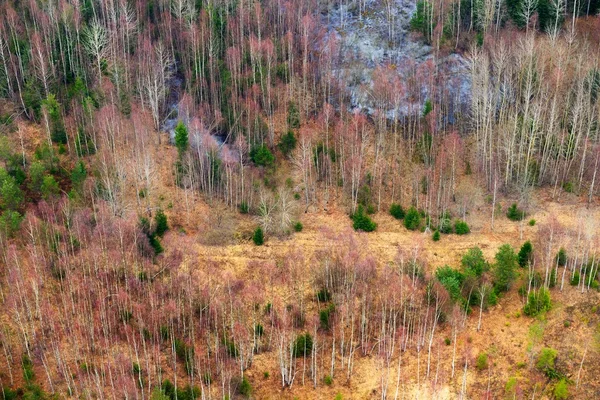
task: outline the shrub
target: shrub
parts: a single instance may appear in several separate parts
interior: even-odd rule
[[[267,167],[273,165],[275,158],[267,146],[263,145],[257,146],[252,148],[249,155],[253,163],[258,166],[262,166]]]
[[[264,327],[260,324],[256,324],[255,328],[255,332],[256,336],[262,336],[264,333]]]
[[[556,261],[557,265],[561,266],[565,266],[567,262],[567,254],[565,249],[561,247],[558,252],[556,256]]]
[[[164,252],[164,249],[161,244],[160,241],[156,235],[150,235],[149,237],[149,241],[151,246],[154,250],[155,255],[158,255]]]
[[[440,232],[444,234],[448,234],[452,233],[452,226],[450,218],[443,217],[440,221],[439,224],[439,228]]]
[[[495,286],[498,291],[507,291],[516,277],[517,256],[512,247],[508,244],[504,244],[499,249],[495,257],[496,261],[494,272],[494,280]]]
[[[286,156],[287,156],[295,149],[297,144],[297,140],[293,131],[289,130],[286,134],[282,135],[282,136],[279,143],[278,142],[278,147],[282,153]]]
[[[405,216],[405,212],[403,208],[400,204],[394,203],[392,203],[389,211],[392,216],[396,219],[400,220],[404,218]]]
[[[330,386],[332,385],[333,381],[333,379],[330,375],[326,375],[323,380],[325,385]]]
[[[444,340],[445,345],[448,346],[451,344],[451,339],[447,337]]]
[[[435,271],[435,276],[442,285],[448,292],[453,301],[456,301],[460,299],[462,295],[461,292],[461,287],[465,277],[460,271],[455,270],[448,266],[443,267],[439,268]]]
[[[266,372],[263,372],[263,377],[264,379],[268,379],[270,377],[270,373],[268,371],[264,371]]]
[[[525,216],[525,212],[519,209],[518,208],[516,203],[513,203],[508,209],[506,214],[509,219],[513,221],[521,221]]]
[[[579,285],[580,281],[580,273],[577,271],[575,271],[570,281],[570,285],[575,286]]]
[[[329,330],[330,326],[330,319],[331,315],[335,308],[333,304],[329,304],[326,308],[320,311],[319,316],[321,328],[325,330]]]
[[[254,230],[253,238],[252,238],[255,245],[260,246],[264,244],[264,236],[263,231],[261,227],[257,227],[255,231]]]
[[[303,224],[299,221],[294,224],[294,231],[297,232],[301,232],[303,229]]]
[[[353,222],[353,228],[358,231],[358,230],[366,232],[371,232],[375,230],[378,225],[366,214],[362,205],[359,205],[356,212],[351,215]]]
[[[321,289],[317,292],[317,298],[319,302],[327,302],[331,299],[331,295],[329,291],[325,288]]]
[[[4,175],[6,172],[2,170],[4,176],[1,177],[2,181],[0,188],[0,196],[2,200],[2,208],[6,210],[14,210],[20,207],[24,199],[23,194],[16,181],[14,177],[8,175]]]
[[[554,390],[554,395],[555,399],[560,400],[565,400],[569,398],[568,384],[567,379],[563,378],[555,385]]]
[[[404,218],[404,223],[405,227],[409,230],[416,230],[419,228],[421,221],[421,216],[417,209],[413,207],[411,207],[407,212]]]
[[[534,219],[530,219],[528,224],[530,225],[528,226],[535,226],[536,222],[536,220]]]
[[[47,175],[43,178],[40,190],[44,199],[48,199],[54,197],[60,193],[60,189],[58,184],[52,175]]]
[[[526,241],[522,246],[518,254],[518,261],[520,266],[523,267],[527,266],[528,262],[530,262],[532,257],[533,247],[530,241]]]
[[[312,336],[308,333],[302,334],[304,335],[299,335],[296,339],[294,343],[293,352],[293,357],[305,357],[311,354],[312,349],[313,345],[313,341]]]
[[[474,274],[477,276],[481,276],[484,272],[488,270],[489,266],[484,257],[483,253],[479,247],[473,247],[468,250],[466,254],[462,258],[461,263],[463,268],[465,272],[469,272]]]
[[[470,233],[470,229],[467,223],[461,220],[457,220],[455,223],[455,230],[456,234],[460,235],[464,235]]]
[[[488,355],[485,353],[480,353],[477,358],[476,363],[476,368],[481,371],[487,369],[488,367]]]
[[[434,232],[432,236],[433,241],[438,241],[440,240],[440,236],[441,236],[439,231],[437,230],[435,231]]]
[[[425,0],[417,1],[417,6],[416,11],[410,21],[410,29],[418,32],[424,35],[425,40],[428,44],[431,39],[431,35],[433,30],[432,21],[433,8],[431,4]],[[424,111],[427,110],[427,106],[426,106]]]
[[[6,210],[0,217],[0,231],[4,232],[8,237],[13,237],[15,233],[17,233],[20,227],[21,222],[23,218],[19,212],[10,210]]]
[[[163,236],[165,232],[169,229],[168,224],[167,217],[161,209],[159,209],[156,214],[155,217],[155,234],[161,237]]]
[[[249,207],[247,202],[243,201],[239,204],[239,212],[242,214],[248,214],[249,210]]]
[[[184,122],[179,121],[175,129],[175,144],[177,148],[180,155],[184,153],[188,148],[189,144],[188,133],[187,127],[182,123]]]
[[[23,354],[22,359],[22,363],[23,379],[24,379],[26,383],[31,383],[35,377],[35,374],[33,368],[33,364],[31,360],[28,356],[27,354]]]
[[[245,375],[241,381],[239,388],[239,393],[244,396],[250,396],[250,395],[252,391],[252,387],[250,383],[247,379]]]
[[[551,305],[550,293],[547,289],[542,287],[537,291],[533,290],[529,293],[528,300],[526,304],[523,309],[523,314],[530,316],[535,316],[541,313],[550,309]]]
[[[536,368],[548,376],[554,375],[555,362],[558,353],[555,349],[549,348],[543,348],[538,356],[536,363]]]

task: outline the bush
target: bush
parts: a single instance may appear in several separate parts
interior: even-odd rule
[[[433,31],[432,20],[433,8],[431,4],[426,1],[422,0],[417,2],[417,6],[416,11],[410,21],[410,29],[418,32],[424,35],[425,40],[428,44],[431,40],[431,36]]]
[[[575,271],[570,281],[570,285],[575,286],[579,285],[580,281],[580,273],[577,271]]]
[[[439,231],[438,230],[434,231],[434,232],[432,236],[432,240],[434,241],[438,241],[440,240],[440,236],[441,236]]]
[[[325,385],[330,386],[333,384],[333,379],[330,375],[326,375],[323,380]]]
[[[461,261],[462,266],[465,272],[469,272],[475,274],[476,276],[480,276],[490,268],[484,257],[483,253],[479,247],[474,247],[469,249],[463,257]]]
[[[59,194],[60,193],[60,189],[58,184],[52,175],[47,175],[43,178],[40,190],[44,199],[49,199]]]
[[[518,208],[516,203],[513,203],[508,209],[506,214],[509,219],[513,221],[520,221],[526,216],[525,212],[519,209]]]
[[[159,209],[156,214],[155,217],[155,234],[161,237],[163,236],[165,232],[169,229],[167,219],[167,217],[162,210]]]
[[[240,384],[239,389],[239,393],[244,396],[250,396],[250,395],[252,391],[252,387],[250,383],[244,375]]]
[[[542,287],[537,291],[533,290],[529,293],[528,300],[526,304],[523,309],[523,313],[528,316],[535,316],[550,309],[551,305],[550,293],[547,289]]]
[[[317,298],[319,302],[326,302],[330,301],[331,297],[331,295],[329,291],[325,288],[321,289],[317,292]]]
[[[526,241],[522,246],[518,254],[518,261],[520,266],[523,267],[527,266],[528,262],[530,262],[532,257],[533,247],[530,241]]]
[[[558,353],[555,349],[549,348],[543,348],[540,353],[537,359],[536,364],[536,368],[548,376],[552,376],[555,372],[554,367],[555,369],[555,362]]]
[[[435,271],[435,276],[442,285],[448,292],[453,301],[457,301],[462,297],[461,290],[462,284],[465,278],[463,274],[459,271],[455,270],[448,266],[443,267],[439,268]]]
[[[330,326],[330,318],[335,308],[333,304],[329,304],[326,308],[320,311],[319,316],[321,328],[325,330],[329,330]]]
[[[266,145],[260,145],[262,146],[253,147],[250,152],[250,157],[253,163],[258,166],[262,166],[267,167],[273,165],[275,158]]]
[[[291,102],[289,103],[287,121],[290,128],[299,128],[300,126],[300,114],[298,109],[295,103]]]
[[[450,218],[444,217],[440,220],[439,224],[439,228],[440,232],[444,234],[448,234],[452,233],[452,226]]]
[[[565,400],[569,398],[568,384],[567,379],[563,378],[555,385],[554,390],[554,395],[555,399],[560,400]]]
[[[400,220],[404,218],[405,216],[405,212],[403,208],[400,204],[394,203],[392,203],[389,211],[392,216],[396,219]]]
[[[2,180],[0,187],[0,195],[2,202],[2,208],[6,210],[15,210],[20,207],[24,199],[23,194],[14,177],[7,175],[6,171],[2,170],[3,175],[0,179]]]
[[[248,214],[249,210],[248,202],[242,201],[239,206],[239,212],[242,214]]]
[[[293,357],[305,357],[311,354],[312,349],[313,345],[313,341],[312,336],[308,333],[302,334],[304,335],[299,335],[296,339],[294,343],[293,352]]]
[[[565,249],[561,247],[558,252],[556,256],[556,262],[558,266],[565,266],[567,262],[567,254]]]
[[[455,223],[455,230],[456,234],[460,235],[464,235],[470,233],[470,229],[467,223],[461,220],[457,220]]]
[[[530,219],[528,224],[530,225],[528,226],[535,226],[536,222],[536,220],[534,219]]]
[[[358,230],[366,232],[372,232],[377,228],[377,224],[366,214],[362,205],[359,205],[357,211],[351,215],[353,222],[353,228],[358,231]]]
[[[485,353],[480,353],[477,358],[476,363],[476,368],[481,371],[487,369],[488,367],[488,355]]]
[[[184,122],[179,121],[175,129],[175,144],[177,148],[180,155],[184,153],[188,148],[189,144],[188,133],[187,127],[182,123]]]
[[[512,247],[508,244],[504,244],[499,249],[495,257],[496,261],[494,272],[494,280],[495,286],[498,291],[508,291],[512,282],[513,282],[516,277],[517,256]]]
[[[413,231],[418,229],[420,225],[421,221],[421,216],[417,209],[413,207],[411,207],[406,214],[404,218],[404,225],[408,230],[412,230]]]
[[[17,211],[7,210],[0,216],[0,230],[4,233],[9,237],[13,237],[15,233],[19,230],[21,222],[23,218]]]
[[[253,238],[252,238],[255,245],[260,246],[264,244],[264,236],[263,231],[261,227],[257,227],[255,231],[254,230]]]
[[[278,147],[282,153],[286,156],[287,156],[295,149],[297,144],[297,140],[293,131],[289,130],[286,134],[282,135],[282,136],[279,143],[278,142]]]
[[[294,224],[294,231],[297,232],[301,232],[303,229],[303,224],[299,221]]]

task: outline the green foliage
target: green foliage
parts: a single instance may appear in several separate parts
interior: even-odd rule
[[[253,163],[258,166],[268,167],[273,165],[275,160],[274,156],[266,145],[262,145],[260,146],[256,146],[251,149],[249,155]]]
[[[462,258],[461,262],[463,269],[466,273],[473,274],[476,276],[480,276],[489,269],[489,266],[483,255],[483,253],[479,247],[473,247],[467,251]]]
[[[417,4],[416,12],[415,13],[410,21],[410,26],[411,30],[421,33],[424,37],[426,42],[428,43],[431,41],[433,30],[433,9],[432,4],[425,0],[419,0]]]
[[[30,165],[29,170],[30,182],[29,186],[32,191],[40,191],[43,179],[46,174],[46,169],[44,165],[39,161],[35,161]]]
[[[495,256],[496,263],[494,267],[494,282],[496,290],[501,292],[509,290],[511,283],[516,279],[517,256],[512,247],[508,244],[504,244],[499,249]]]
[[[575,286],[579,285],[580,281],[580,273],[577,271],[575,271],[570,281],[570,285]]]
[[[14,177],[8,175],[4,169],[0,169],[0,196],[2,208],[5,210],[15,210],[21,207],[24,198],[23,194]]]
[[[249,397],[251,395],[252,391],[252,387],[246,376],[244,376],[241,381],[238,389],[239,393],[243,396]]]
[[[83,127],[80,127],[75,138],[75,150],[78,157],[84,157],[82,156],[92,155],[96,153],[96,147],[93,141],[85,131]]]
[[[23,354],[21,361],[22,363],[22,367],[23,377],[24,381],[28,384],[32,383],[35,377],[35,374],[33,370],[33,364],[31,360],[27,354]]]
[[[312,336],[308,333],[302,334],[304,335],[299,335],[296,339],[294,343],[293,352],[293,357],[305,357],[311,354],[313,345],[313,341]]]
[[[412,231],[419,229],[419,227],[421,223],[421,216],[417,209],[413,207],[411,207],[407,212],[404,219],[404,226],[409,230],[414,230]]]
[[[329,291],[325,288],[321,288],[317,293],[317,300],[320,302],[326,302],[330,301],[331,297],[331,295]]]
[[[441,236],[439,231],[437,230],[435,230],[432,236],[432,240],[434,241],[438,241],[440,240],[440,236]]]
[[[297,221],[294,225],[293,227],[295,232],[301,232],[303,229],[303,224],[301,222]]]
[[[300,114],[295,102],[290,102],[288,107],[288,111],[287,122],[289,127],[293,129],[301,127],[300,126]]]
[[[20,227],[23,218],[19,212],[11,210],[5,210],[0,217],[0,231],[4,233],[7,237],[13,237],[15,233],[17,233]]]
[[[329,304],[327,307],[319,312],[319,316],[321,328],[325,330],[329,330],[330,326],[330,319],[331,315],[335,309],[335,307],[333,304]]]
[[[452,233],[452,226],[450,218],[444,215],[440,220],[439,225],[439,231],[444,234],[448,234]]]
[[[530,261],[531,263],[533,252],[533,247],[530,241],[526,241],[522,246],[518,254],[518,258],[519,264],[521,267],[525,267]]]
[[[529,226],[535,226],[536,222],[536,220],[534,219],[530,219],[530,221],[528,223]]]
[[[433,110],[433,106],[431,100],[429,99],[428,98],[425,102],[423,109],[423,117],[425,117]]]
[[[488,364],[488,357],[487,353],[480,353],[477,358],[476,363],[476,368],[481,371],[487,369],[489,365]]]
[[[529,293],[527,302],[523,309],[523,313],[528,316],[534,316],[551,309],[551,304],[550,293],[546,288],[542,287],[537,291],[533,290]]]
[[[538,356],[536,363],[536,368],[548,376],[552,376],[555,372],[554,367],[555,369],[555,363],[558,353],[554,348],[543,348]]]
[[[175,144],[177,148],[180,155],[184,153],[188,149],[189,145],[188,130],[183,122],[179,121],[175,129]]]
[[[187,344],[182,340],[176,337],[174,341],[175,352],[178,359],[184,363],[185,370],[188,375],[192,375],[194,368],[194,350],[193,346]]]
[[[508,209],[506,214],[509,219],[513,221],[521,221],[525,216],[526,215],[524,211],[523,211],[518,208],[516,203],[513,203]]]
[[[333,383],[333,379],[330,375],[326,375],[323,380],[324,384],[328,386],[331,386]]]
[[[282,153],[286,156],[287,156],[295,149],[297,144],[297,140],[295,135],[293,131],[289,130],[286,134],[282,135],[282,136],[278,144],[278,147]]]
[[[239,212],[242,214],[248,214],[249,210],[249,207],[247,202],[246,201],[242,201],[239,205]]]
[[[264,244],[264,236],[263,231],[261,227],[257,227],[255,231],[254,230],[253,238],[252,238],[255,245],[260,246]]]
[[[52,142],[54,143],[67,144],[67,136],[62,117],[61,111],[61,107],[56,98],[53,94],[49,94],[42,104],[47,113],[49,121],[50,129],[50,134]]]
[[[156,235],[153,235],[149,236],[149,241],[151,246],[154,250],[155,255],[158,255],[164,252],[164,249],[161,244],[159,239]]]
[[[448,292],[453,301],[456,301],[462,298],[461,289],[462,285],[466,277],[459,271],[455,270],[448,266],[443,267],[439,268],[435,271],[435,276],[436,278]]]
[[[470,229],[467,223],[461,220],[457,220],[455,223],[455,230],[456,234],[460,235],[464,235],[470,233]]]
[[[159,209],[156,214],[155,217],[155,234],[161,237],[163,236],[165,232],[169,229],[168,224],[167,217],[161,209]]]
[[[52,175],[44,176],[40,190],[43,198],[47,200],[56,196],[60,193],[60,189],[58,184]]]
[[[569,398],[568,381],[564,378],[563,378],[559,380],[559,381],[555,386],[553,391],[555,399],[558,400],[565,400]]]
[[[359,205],[356,212],[350,216],[353,221],[353,228],[358,231],[358,230],[366,232],[372,232],[377,228],[377,224],[366,214],[363,206]]]
[[[567,254],[565,249],[561,247],[558,252],[556,256],[556,262],[558,266],[565,266],[567,262]]]
[[[80,160],[75,164],[74,168],[71,173],[71,181],[74,188],[80,189],[83,183],[87,177],[87,170],[84,163]]]
[[[405,216],[405,212],[403,208],[400,204],[394,203],[392,203],[390,207],[389,213],[396,219],[400,220],[404,218]]]

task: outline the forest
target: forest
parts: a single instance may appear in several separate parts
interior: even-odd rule
[[[142,399],[157,400],[220,399],[600,399],[600,107],[600,0],[3,0],[0,9],[0,399]]]

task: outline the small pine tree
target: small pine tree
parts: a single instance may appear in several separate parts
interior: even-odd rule
[[[551,303],[550,294],[548,290],[542,287],[537,292],[533,290],[529,293],[528,300],[526,304],[523,309],[523,313],[528,316],[535,316],[551,308]]]
[[[524,211],[523,211],[518,208],[516,203],[513,203],[508,209],[506,214],[509,219],[513,221],[521,221],[525,216],[526,215]]]
[[[264,244],[264,236],[263,231],[261,227],[257,227],[253,235],[253,241],[255,245],[260,246]]]
[[[54,197],[60,193],[60,189],[58,184],[52,175],[44,176],[40,190],[44,199],[48,199]]]
[[[392,203],[389,211],[392,216],[396,219],[400,220],[404,218],[405,216],[405,212],[403,208],[400,204],[394,203]]]
[[[519,265],[522,267],[526,267],[527,265],[531,260],[533,249],[533,247],[530,241],[526,241],[522,246],[518,254]]]
[[[434,232],[432,236],[433,241],[438,241],[440,240],[440,236],[441,236],[439,231],[437,230],[435,231]]]
[[[567,262],[567,254],[565,249],[561,247],[558,252],[556,258],[556,262],[558,266],[565,266]]]
[[[295,149],[297,144],[297,140],[293,131],[289,130],[286,134],[282,135],[280,142],[278,143],[278,147],[282,153],[286,156],[287,156]]]
[[[504,244],[499,249],[495,257],[496,261],[494,272],[494,280],[495,286],[498,291],[508,291],[512,282],[513,282],[516,277],[516,268],[518,264],[518,259],[512,247],[508,244]]]
[[[366,214],[363,206],[359,204],[357,211],[351,215],[353,222],[353,228],[358,231],[358,230],[366,232],[371,232],[375,230],[378,225]]]
[[[294,129],[300,127],[300,114],[298,109],[295,103],[294,102],[290,102],[289,104],[287,121],[290,128]]]
[[[467,223],[461,220],[457,220],[455,223],[455,230],[456,234],[460,235],[464,235],[470,233],[470,229]]]
[[[184,122],[179,121],[175,129],[175,144],[177,148],[180,155],[184,153],[188,148],[189,144],[188,133],[187,127],[182,123]]]
[[[260,145],[262,146],[253,147],[250,152],[249,155],[251,159],[255,165],[260,166],[268,167],[273,165],[275,160],[274,156],[266,145]]]
[[[409,230],[416,230],[419,228],[421,221],[421,216],[417,209],[413,207],[411,207],[407,212],[404,219],[404,223],[405,227]]]
[[[155,234],[161,237],[163,236],[165,232],[169,229],[167,217],[162,210],[159,209],[156,214],[155,217]]]

